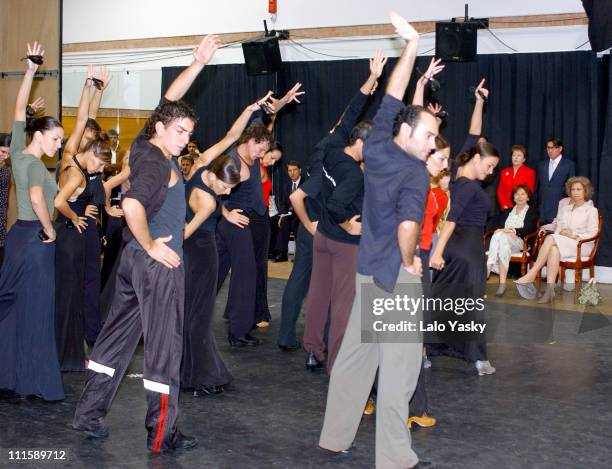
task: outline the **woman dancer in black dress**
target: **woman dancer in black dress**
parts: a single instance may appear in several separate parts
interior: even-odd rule
[[[458,176],[451,186],[451,207],[434,252],[430,259],[430,266],[439,271],[434,274],[432,296],[446,297],[453,284],[471,287],[472,298],[483,298],[487,274],[483,235],[487,216],[491,203],[488,196],[481,187],[481,181],[491,174],[499,161],[498,151],[489,143],[478,143],[469,152],[460,154],[455,162],[458,167]],[[474,362],[479,375],[492,374],[496,371],[487,358],[486,341],[483,333],[478,340],[472,340],[460,343],[453,343],[451,355],[460,357],[469,362]],[[461,292],[458,296],[467,297],[466,292]]]
[[[207,167],[201,167],[195,171],[185,186],[187,205],[186,224],[184,236],[185,288],[185,303],[183,356],[181,368],[181,386],[185,389],[193,389],[194,396],[203,396],[223,392],[223,386],[231,381],[232,377],[219,355],[212,327],[212,322],[217,288],[218,258],[215,236],[217,220],[221,212],[219,196],[230,192],[240,181],[240,169],[229,155],[220,155]]]
[[[84,340],[92,347],[101,328],[99,309],[91,307],[87,300],[88,291],[93,288],[99,296],[99,268],[100,242],[97,227],[98,206],[104,204],[104,193],[99,178],[105,164],[110,164],[112,153],[108,137],[103,134],[88,143],[83,152],[72,157],[72,161],[65,166],[60,175],[60,190],[55,199],[55,206],[59,212],[55,225],[57,234],[55,262],[56,278],[56,306],[55,321],[58,356],[62,371],[85,371]],[[90,277],[97,277],[98,283],[92,287]],[[94,275],[87,275],[93,271]]]

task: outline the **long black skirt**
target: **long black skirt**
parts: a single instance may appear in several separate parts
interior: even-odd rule
[[[95,223],[90,222],[82,234],[71,225],[67,225],[63,216],[55,224],[57,235],[55,255],[55,273],[56,277],[55,294],[55,323],[58,357],[62,371],[85,371],[85,340],[95,341],[101,327],[99,304],[99,275],[100,243]]]
[[[483,227],[457,225],[445,248],[444,254],[445,266],[441,271],[434,271],[431,297],[444,298],[451,296],[480,298],[484,296],[486,284],[486,259],[483,241]],[[474,362],[478,360],[487,360],[486,334],[479,334],[476,340],[461,342],[454,341],[447,344],[427,344],[428,353],[433,355],[442,354],[464,359],[469,362]],[[477,311],[472,313],[472,317],[478,321],[483,321],[484,314]]]
[[[225,385],[232,381],[232,376],[220,356],[214,335],[212,326],[217,287],[218,265],[218,257],[214,232],[197,232],[184,242],[185,288],[185,304],[183,354],[181,369],[181,388],[200,388],[208,386],[214,386]]]
[[[0,274],[0,389],[8,389],[22,395],[35,395],[49,401],[65,399],[56,349],[54,321],[54,255],[55,247],[54,243],[44,243],[39,239],[38,234],[42,227],[38,221],[26,221],[18,220],[8,233],[6,240],[6,255]]]

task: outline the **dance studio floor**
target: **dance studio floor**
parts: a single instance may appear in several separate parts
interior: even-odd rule
[[[275,346],[284,280],[271,279],[269,293],[273,322],[269,329],[255,332],[265,343],[256,349],[230,349],[226,342],[220,306],[216,313],[216,333],[222,353],[236,378],[228,392],[213,398],[195,398],[182,393],[179,425],[184,433],[197,436],[201,444],[195,449],[170,455],[150,455],[145,448],[145,401],[141,378],[142,351],[140,347],[115,400],[107,420],[111,434],[106,441],[90,441],[65,426],[71,419],[82,384],[84,374],[64,374],[67,399],[60,403],[47,403],[34,399],[16,404],[7,394],[0,397],[0,468],[60,467],[91,468],[365,468],[374,467],[374,415],[364,417],[351,454],[330,455],[316,448],[325,405],[327,379],[324,373],[313,374],[304,370],[304,353],[284,353]],[[612,419],[612,318],[593,309],[586,312],[555,310],[553,334],[537,344],[509,340],[513,335],[518,337],[539,318],[551,317],[551,308],[536,308],[521,300],[511,291],[496,314],[513,319],[504,323],[507,330],[502,341],[489,345],[489,356],[498,373],[480,378],[469,364],[446,357],[433,357],[428,377],[430,412],[439,419],[435,427],[413,432],[413,446],[418,455],[433,468],[590,468],[608,468],[611,459],[610,426]],[[66,461],[10,462],[8,450],[38,450],[66,451]],[[219,296],[218,305],[225,305],[226,287]]]

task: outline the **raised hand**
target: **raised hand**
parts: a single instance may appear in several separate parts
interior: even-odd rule
[[[220,47],[221,43],[218,35],[211,34],[204,37],[200,44],[196,47],[193,50],[194,59],[199,63],[204,65],[208,64],[213,57],[216,52]]]
[[[427,107],[429,111],[430,111],[436,116],[443,110],[443,106],[438,103],[434,103],[436,104],[429,103]]]
[[[482,102],[486,101],[489,95],[489,90],[484,87],[486,78],[483,78],[480,82],[478,86],[476,88],[474,93],[475,93],[476,100]]]
[[[94,76],[100,81],[100,88],[99,88],[102,92],[107,87],[112,77],[106,67],[100,67],[96,72]]]
[[[34,115],[38,113],[38,112],[42,112],[45,108],[45,103],[46,105],[44,98],[40,97],[37,97],[32,103],[28,105],[32,111]]]
[[[418,32],[402,17],[392,10],[389,15],[392,25],[395,27],[396,33],[407,41],[411,41],[419,38]]]
[[[370,73],[378,79],[382,74],[385,65],[387,61],[387,57],[385,56],[383,51],[379,49],[380,50],[376,50],[374,57],[369,59],[369,63]]]
[[[45,52],[40,44],[36,40],[33,45],[27,44],[27,56],[44,56]],[[31,60],[27,58],[27,64],[28,70],[35,72],[38,70],[39,65],[35,63]]]
[[[444,69],[445,65],[440,65],[440,62],[442,62],[442,59],[437,59],[433,56],[430,63],[429,61],[429,67],[427,67],[427,71],[425,73],[420,79],[430,80]]]
[[[267,111],[271,113],[273,112],[273,108],[270,100],[273,94],[273,91],[269,91],[266,95],[258,100],[254,103],[249,106],[249,109],[253,112],[257,111],[263,108],[267,109]]]
[[[302,103],[297,97],[305,94],[305,91],[300,91],[302,84],[298,82],[280,99],[276,99],[272,97],[269,98],[273,112],[274,113],[280,112],[280,109],[291,102]]]

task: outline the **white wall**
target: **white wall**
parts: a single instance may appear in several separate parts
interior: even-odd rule
[[[145,38],[237,32],[258,31],[263,29],[262,20],[267,18],[268,0],[105,0],[98,4],[82,0],[63,0],[64,43],[70,43]],[[419,0],[278,0],[277,29],[288,29],[387,23],[389,10],[395,10],[413,21],[440,20],[463,15],[466,1],[470,6],[470,16],[479,17],[532,15],[562,13],[584,13],[581,0],[518,0],[513,1],[491,0],[433,0],[428,2]]]
[[[126,50],[63,54],[63,106],[73,107],[77,106],[85,75],[85,66],[89,63],[101,64],[106,62],[114,77],[103,97],[102,108],[153,109],[159,100],[161,85],[161,66],[187,66],[191,60],[189,49],[138,50]],[[399,56],[404,43],[395,37],[349,38],[310,40],[295,40],[312,50],[307,50],[291,42],[281,41],[281,54],[284,61],[335,60],[350,58],[369,57],[375,49],[383,49],[389,57]],[[547,52],[573,50],[588,40],[586,26],[495,30],[495,35],[519,52]],[[486,31],[478,31],[478,53],[514,53]],[[236,45],[219,50],[211,64],[244,63],[241,45]],[[435,46],[435,34],[426,34],[421,37],[419,54],[424,55],[433,55]],[[181,58],[149,60],[156,57],[182,54]],[[141,59],[147,62],[129,63]],[[590,50],[588,43],[582,49]]]

